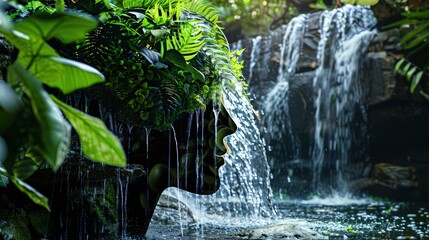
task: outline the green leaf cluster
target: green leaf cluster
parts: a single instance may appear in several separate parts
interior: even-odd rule
[[[46,42],[54,39],[65,43],[74,42],[85,36],[87,32],[95,28],[98,24],[93,18],[83,15],[56,12],[33,14],[21,21],[14,23],[5,20],[5,16],[0,13],[0,33],[20,51],[17,58],[7,69],[6,82],[0,79],[0,185],[5,186],[9,181],[36,203],[49,210],[48,199],[23,181],[32,175],[40,168],[46,165],[56,172],[62,164],[69,150],[71,130],[69,121],[78,134],[82,145],[84,154],[93,160],[116,166],[125,166],[126,161],[124,152],[118,139],[110,133],[101,121],[74,109],[48,93],[43,85],[58,89],[65,94],[103,82],[105,77],[96,69],[80,62],[62,57]]]
[[[403,75],[410,83],[410,92],[414,93],[416,89],[422,81],[423,79],[428,78],[429,66],[429,61],[426,57],[424,62],[417,64],[412,60],[413,56],[420,55],[425,55],[429,45],[429,7],[423,7],[423,9],[419,11],[411,11],[403,13],[403,19],[402,19],[384,27],[387,29],[397,27],[407,28],[408,30],[406,34],[401,39],[400,43],[407,52],[406,56],[400,59],[395,66],[394,73]],[[419,92],[429,100],[428,94],[423,91]],[[429,88],[425,89],[428,93]]]
[[[241,71],[232,71],[233,59],[229,54],[229,46],[218,24],[218,13],[209,3],[191,0],[173,1],[158,0],[146,1],[130,1],[119,2],[115,5],[110,5],[101,15],[99,27],[87,35],[86,39],[77,45],[77,59],[87,63],[101,71],[106,78],[106,83],[98,89],[97,97],[114,111],[119,111],[120,118],[124,121],[160,130],[167,130],[180,113],[195,111],[200,108],[205,108],[207,103],[214,99],[219,102],[222,88],[222,81],[227,78],[226,74],[241,79]]]

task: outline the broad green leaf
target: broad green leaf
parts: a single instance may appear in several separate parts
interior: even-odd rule
[[[399,71],[402,65],[405,61],[405,60],[403,57],[400,61],[399,60],[395,66],[394,71],[395,76],[397,74],[398,74]]]
[[[53,62],[56,66],[59,62],[63,69],[63,73],[61,77],[55,81],[50,82],[49,86],[59,88],[64,94],[68,94],[76,90],[89,87],[97,83],[100,83],[104,81],[104,76],[97,70],[89,65],[68,59],[59,57],[51,57],[48,62]]]
[[[19,113],[23,107],[23,105],[20,99],[13,89],[2,80],[0,80],[0,135],[17,119]],[[0,161],[1,163],[1,158]]]
[[[125,167],[126,163],[126,157],[119,139],[109,131],[105,125],[100,119],[90,116],[71,107],[51,95],[51,97],[54,101],[61,109],[73,126],[79,136],[81,142],[83,153],[89,158],[94,161],[116,166]]]
[[[0,175],[2,175],[8,177],[11,182],[22,192],[28,196],[33,202],[45,208],[49,211],[50,211],[48,200],[48,199],[32,187],[23,181],[13,176],[10,176],[7,172],[3,167],[0,167]]]
[[[12,176],[8,177],[13,184],[22,192],[26,194],[33,202],[43,207],[49,211],[50,211],[49,203],[48,198],[47,198],[32,187],[23,181],[19,179]]]
[[[39,166],[31,159],[26,159],[18,161],[13,165],[12,169],[13,175],[18,178],[24,180],[31,176],[34,172],[36,172]]]
[[[47,41],[53,38],[57,38],[67,44],[84,38],[86,33],[96,28],[97,27],[97,23],[95,19],[87,15],[80,14],[76,15],[63,12],[56,12],[52,14],[33,14],[26,19],[16,24],[14,29],[23,33],[32,38],[40,38]]]
[[[180,54],[180,52],[174,49],[169,49],[171,50],[166,51],[163,57],[164,57],[164,59],[169,61],[173,63],[175,65],[182,69],[185,69],[187,65],[186,61],[182,54]]]
[[[41,39],[36,37],[30,38],[26,35],[15,31],[13,35],[8,35],[8,39],[20,50],[17,61],[28,68],[31,74],[43,83],[51,87],[59,88],[64,94],[68,94],[76,90],[89,87],[94,84],[99,83],[104,81],[104,76],[96,69],[88,65],[72,60],[60,57],[57,52]]]
[[[8,67],[8,79],[19,79],[23,84],[25,89],[25,93],[29,98],[34,115],[37,121],[36,123],[39,129],[37,142],[33,147],[34,151],[38,152],[42,156],[44,160],[48,162],[52,169],[56,171],[62,164],[68,151],[70,140],[71,128],[67,121],[63,117],[60,110],[50,98],[47,92],[42,87],[42,83],[35,78],[20,64],[16,62]]]
[[[186,68],[186,70],[190,72],[194,78],[195,78],[201,81],[201,82],[205,82],[205,78],[204,74],[194,67],[188,64]]]
[[[413,79],[411,84],[410,91],[411,93],[415,93],[414,92],[417,86],[420,82],[423,76],[424,71],[421,71],[416,74],[416,75]]]
[[[51,60],[51,57],[59,57],[58,53],[51,47],[40,37],[31,37],[23,33],[18,31],[14,31],[13,34],[6,35],[6,37],[13,45],[19,49],[17,61],[21,63],[32,75],[44,83],[50,85],[52,81],[56,81],[61,78],[64,74],[64,70],[61,63],[55,62]]]

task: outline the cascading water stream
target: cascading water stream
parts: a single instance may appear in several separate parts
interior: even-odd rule
[[[269,141],[275,153],[270,154],[278,158],[272,165],[288,166],[288,177],[292,172],[291,164],[297,162],[302,166],[309,166],[311,176],[311,186],[313,193],[322,194],[329,194],[331,190],[346,193],[348,188],[345,183],[344,168],[358,152],[362,152],[365,144],[366,109],[365,100],[366,95],[361,67],[371,39],[375,32],[370,30],[376,23],[370,8],[347,5],[330,11],[324,11],[319,17],[318,34],[308,33],[315,23],[307,18],[311,15],[301,15],[291,20],[284,31],[284,36],[280,46],[279,64],[277,80],[273,88],[268,92],[262,105],[265,115],[263,119]],[[305,105],[310,105],[308,112],[313,115],[313,124],[305,125],[310,133],[308,156],[303,156],[302,143],[302,136],[295,132],[291,122],[295,114],[302,115],[302,112],[291,112],[290,94],[292,90],[301,96],[300,100]],[[317,54],[310,64],[304,62],[312,58],[308,53],[303,53],[305,46],[308,52],[309,45]],[[307,78],[312,78],[311,84],[296,82]],[[310,97],[303,99],[303,88]],[[257,61],[252,54],[250,62]],[[291,89],[293,83],[296,89]]]
[[[269,127],[269,131],[270,141],[279,141],[287,135],[288,142],[292,143],[292,152],[288,154],[290,159],[299,159],[299,140],[297,139],[292,131],[288,101],[289,83],[290,77],[294,75],[296,71],[296,67],[299,59],[300,50],[302,47],[302,40],[306,25],[307,15],[300,15],[290,21],[285,31],[282,42],[279,59],[280,60],[277,78],[277,81],[274,87],[268,94],[264,104],[265,108],[264,110],[266,118],[265,125]]]
[[[320,18],[320,39],[317,50],[317,57],[318,65],[313,82],[315,97],[314,105],[316,110],[315,115],[314,143],[311,156],[313,173],[312,184],[314,190],[320,193],[331,194],[330,189],[347,195],[348,188],[343,173],[352,156],[354,150],[363,147],[354,134],[355,124],[365,125],[366,108],[363,81],[360,68],[371,37],[375,34],[369,30],[375,25],[375,20],[370,9],[362,7],[353,7],[347,4],[345,7],[331,11],[325,11]],[[325,166],[334,167],[329,179],[324,179],[323,170]],[[356,123],[358,113],[364,118],[361,123]],[[365,132],[360,132],[361,136],[365,136]]]

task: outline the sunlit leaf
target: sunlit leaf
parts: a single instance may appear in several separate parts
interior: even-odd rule
[[[0,167],[0,175],[2,175],[8,177],[11,182],[22,192],[28,196],[33,202],[45,208],[49,211],[50,211],[48,200],[47,198],[32,187],[26,183],[19,179],[13,176],[10,176],[4,168]]]
[[[53,38],[59,39],[65,43],[71,43],[84,38],[86,33],[96,28],[97,27],[97,23],[95,19],[87,15],[82,14],[76,15],[63,12],[56,12],[52,14],[32,14],[31,16],[15,25],[15,30],[19,31],[33,38],[35,37],[43,39],[47,41]]]
[[[79,89],[86,88],[93,85],[104,81],[104,76],[97,70],[89,65],[68,59],[59,57],[51,57],[49,62],[60,63],[63,69],[63,73],[60,78],[55,81],[51,81],[49,85],[52,87],[56,87],[60,89],[65,95]]]
[[[33,147],[35,152],[36,151],[46,160],[55,172],[62,164],[68,151],[70,140],[71,128],[67,121],[63,117],[60,111],[56,105],[50,98],[47,92],[42,88],[42,84],[35,78],[19,63],[14,63],[8,67],[8,79],[19,79],[23,84],[25,89],[25,93],[29,98],[34,115],[37,121],[36,124],[39,129],[39,131],[37,135],[38,139]]]
[[[99,119],[88,115],[73,108],[51,95],[51,97],[61,109],[68,119],[79,136],[81,142],[83,153],[89,158],[94,161],[116,166],[125,167],[126,163],[126,157],[121,144],[118,138],[110,132],[108,130],[104,123]]]
[[[28,68],[31,74],[43,83],[49,86],[59,88],[65,95],[79,89],[86,88],[94,84],[104,81],[104,76],[96,69],[88,65],[68,59],[60,57],[57,52],[41,39],[36,37],[32,38],[28,38],[19,32],[14,32],[14,35],[9,35],[8,38],[20,50],[18,56],[18,61],[27,68]]]

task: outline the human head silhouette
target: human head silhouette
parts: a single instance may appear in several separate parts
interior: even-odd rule
[[[146,174],[130,184],[128,199],[128,233],[140,235],[145,233],[147,229],[159,198],[164,190],[170,187],[176,187],[192,193],[205,195],[215,193],[220,186],[219,169],[224,164],[223,155],[230,151],[223,138],[235,132],[237,127],[221,102],[219,105],[210,103],[205,110],[203,109],[190,113],[181,114],[169,130],[161,131],[141,129],[140,138],[130,158],[130,162],[144,165]]]

